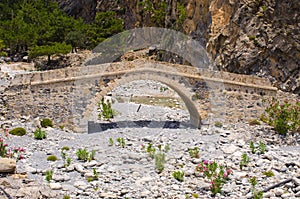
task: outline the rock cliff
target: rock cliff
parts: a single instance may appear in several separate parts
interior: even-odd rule
[[[92,20],[97,11],[115,11],[124,21],[124,25],[127,30],[135,27],[152,26],[156,26],[177,29],[190,35],[201,43],[205,47],[219,69],[231,72],[246,74],[250,74],[267,77],[277,86],[283,90],[300,94],[300,0],[179,0],[167,0],[163,1],[155,0],[69,0],[58,0],[61,7],[69,14],[78,17],[82,17],[86,21]]]

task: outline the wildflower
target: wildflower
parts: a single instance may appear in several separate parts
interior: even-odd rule
[[[25,152],[25,149],[22,147],[20,147],[19,150],[21,152]]]
[[[204,160],[203,164],[207,165],[208,164],[208,160]]]

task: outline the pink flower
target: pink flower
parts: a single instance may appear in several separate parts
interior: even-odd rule
[[[21,152],[25,152],[25,150],[22,146],[21,148],[19,148],[20,153]]]
[[[224,174],[223,174],[224,179],[225,178],[229,175],[225,172]]]
[[[208,164],[208,160],[204,160],[203,164],[206,165]]]
[[[20,160],[24,159],[24,156],[20,155],[19,154],[19,158]]]

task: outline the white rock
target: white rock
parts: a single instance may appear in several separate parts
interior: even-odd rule
[[[225,145],[222,147],[222,151],[227,154],[231,154],[238,150],[240,148],[232,144],[229,145]]]
[[[62,185],[59,183],[50,183],[49,185],[52,190],[58,190],[62,189]]]

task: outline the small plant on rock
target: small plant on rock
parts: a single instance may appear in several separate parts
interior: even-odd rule
[[[45,131],[44,132],[41,128],[37,128],[34,132],[34,138],[38,140],[40,140],[45,139],[47,135]]]
[[[47,157],[47,161],[53,161],[53,162],[58,160],[57,156],[53,155],[51,155]]]
[[[46,176],[45,177],[46,181],[50,182],[52,180],[53,172],[52,170],[48,170],[47,172],[46,170]]]
[[[184,172],[182,171],[174,171],[172,174],[173,177],[180,182],[183,182],[184,180]]]
[[[257,181],[255,177],[251,177],[253,178],[249,178],[251,179],[249,180],[252,187],[253,198],[256,199],[262,199],[263,197],[263,192],[261,191],[257,191],[255,187],[257,185]]]
[[[16,128],[15,128],[9,131],[9,134],[18,136],[22,136],[26,134],[26,130],[24,128],[18,127]]]
[[[241,171],[245,165],[246,167],[250,161],[250,159],[246,153],[243,153],[241,157],[240,164],[239,163],[240,167]]]
[[[110,119],[114,118],[114,117],[116,114],[114,110],[112,109],[111,104],[109,101],[106,101],[106,103],[103,97],[102,99],[98,104],[98,110],[100,110],[101,111],[99,115],[98,114],[99,119],[103,119],[109,121],[110,121]]]
[[[262,142],[260,141],[258,145],[259,152],[260,154],[264,154],[266,150],[266,145]]]
[[[113,146],[114,144],[114,142],[112,138],[109,138],[109,146]]]
[[[41,122],[41,126],[45,128],[48,127],[53,127],[53,124],[51,119],[47,118],[43,119]]]
[[[265,171],[261,173],[267,177],[273,177],[274,175],[275,174],[271,171]]]
[[[223,125],[221,122],[217,121],[216,123],[215,121],[215,127],[221,128]]]
[[[89,161],[94,160],[95,158],[95,150],[93,150],[89,153],[85,148],[83,149],[78,149],[76,153],[78,160]]]
[[[206,160],[197,165],[196,170],[197,171],[201,173],[203,173],[203,175],[209,179],[211,184],[210,189],[213,194],[214,195],[222,192],[222,188],[229,178],[228,177],[231,173],[232,175],[232,170],[226,166],[219,165],[217,162],[213,161],[208,161]]]
[[[152,143],[149,143],[146,150],[151,158],[154,158],[154,156],[156,149],[154,148]]]
[[[125,139],[123,138],[117,138],[117,142],[118,142],[120,147],[124,148],[126,144],[125,141]]]
[[[64,194],[63,199],[69,199],[72,198],[68,195],[65,195]]]
[[[195,148],[189,149],[189,151],[190,157],[195,158],[199,158],[200,156],[199,152],[199,148],[197,147],[193,147]]]
[[[161,152],[156,153],[154,156],[155,162],[155,166],[159,174],[160,173],[164,170],[164,169],[166,161],[165,153],[160,151]]]
[[[256,152],[255,146],[253,141],[250,141],[250,148],[253,154],[257,153]]]

